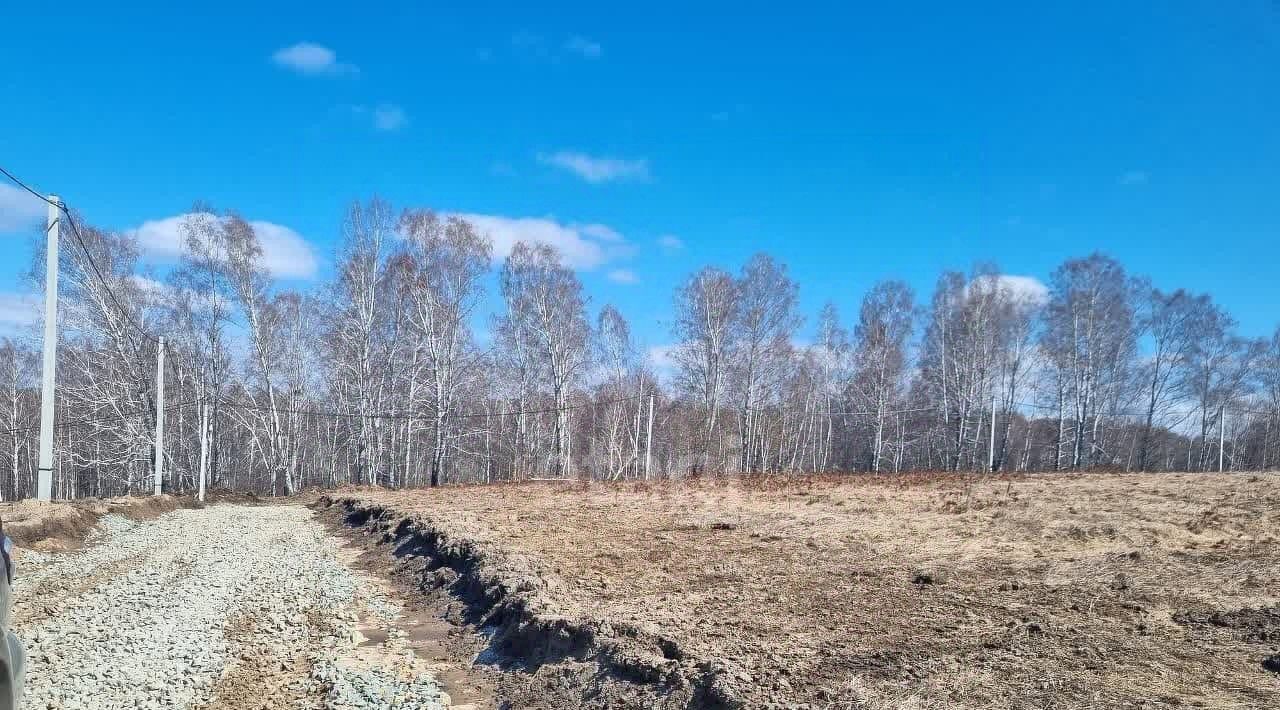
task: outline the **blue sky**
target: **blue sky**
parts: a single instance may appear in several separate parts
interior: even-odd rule
[[[1280,4],[1264,0],[1229,2],[919,3],[872,9],[839,3],[599,4],[472,3],[461,9],[417,3],[218,3],[196,10],[179,3],[60,3],[54,14],[35,3],[9,3],[0,13],[0,163],[43,190],[60,193],[93,223],[124,230],[148,226],[148,259],[162,264],[174,254],[162,221],[184,213],[197,199],[237,211],[273,231],[282,274],[303,289],[329,271],[342,211],[351,200],[377,194],[395,203],[476,215],[504,239],[532,235],[562,244],[580,269],[595,306],[616,303],[647,346],[668,343],[672,289],[704,263],[735,269],[755,251],[766,250],[790,265],[810,315],[831,298],[850,319],[865,291],[879,278],[905,278],[925,301],[940,270],[995,260],[1006,272],[1044,280],[1062,259],[1104,249],[1160,285],[1210,292],[1237,316],[1246,335],[1269,335],[1280,321],[1280,287],[1275,282],[1280,206]],[[0,319],[21,289],[17,275],[30,264],[31,206],[0,190]]]

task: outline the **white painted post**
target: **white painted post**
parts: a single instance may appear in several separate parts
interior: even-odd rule
[[[1225,405],[1220,407],[1219,428],[1219,472],[1224,472],[1224,464],[1225,426],[1226,422],[1225,413]]]
[[[988,471],[994,472],[994,461],[996,421],[996,407],[997,405],[996,398],[993,394],[991,404],[991,427],[989,443],[989,452]]]
[[[645,463],[645,479],[650,480],[651,449],[654,413],[654,396],[651,392],[649,396],[648,418],[646,440]]]
[[[565,458],[563,462],[564,470],[561,474],[562,477],[569,478],[573,476],[572,470],[573,466],[572,459],[573,431],[572,410],[570,407],[564,414],[566,422],[566,435],[567,443],[566,450],[564,454]]]
[[[163,337],[159,337],[157,343],[156,409],[156,425],[154,471],[154,495],[159,496],[162,491],[164,439],[164,372],[165,342]]]
[[[202,404],[200,422],[200,450],[197,499],[202,503],[205,499],[207,474],[209,421],[208,404]]]
[[[59,241],[61,210],[59,197],[50,194],[47,222],[46,286],[45,290],[44,317],[40,434],[38,460],[37,499],[41,501],[51,501],[52,495],[53,449],[57,337]]]

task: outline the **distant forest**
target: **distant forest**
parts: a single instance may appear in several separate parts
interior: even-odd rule
[[[490,240],[468,221],[410,209],[401,213],[377,200],[349,208],[334,279],[304,294],[283,288],[270,276],[254,227],[234,213],[194,212],[184,222],[185,256],[161,283],[144,277],[133,236],[101,230],[79,220],[62,228],[58,367],[55,496],[70,497],[150,491],[155,441],[158,338],[164,337],[166,491],[191,491],[200,466],[203,430],[210,485],[269,494],[347,483],[408,486],[548,478],[634,479],[751,473],[950,471],[1199,471],[1268,469],[1280,461],[1280,329],[1270,340],[1241,337],[1234,319],[1208,295],[1155,285],[1102,253],[1069,260],[1052,272],[1046,291],[992,267],[940,274],[932,294],[917,294],[897,280],[875,284],[854,315],[823,308],[812,344],[799,344],[798,288],[786,266],[767,254],[755,254],[737,274],[709,266],[691,274],[671,295],[672,343],[660,370],[638,349],[625,318],[613,306],[590,304],[577,275],[548,245],[518,243],[499,265],[502,308],[490,316],[492,338],[481,344],[473,333],[495,258]],[[7,501],[33,494],[40,406],[40,330],[0,341],[0,491]],[[44,281],[41,255],[33,286]]]

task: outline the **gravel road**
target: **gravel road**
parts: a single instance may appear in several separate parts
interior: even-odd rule
[[[344,552],[305,507],[216,505],[200,510],[178,510],[146,523],[106,516],[83,551],[53,555],[24,551],[18,559],[14,628],[28,649],[27,702],[30,709],[197,708],[205,710],[264,708],[445,708],[449,703],[425,664],[405,645],[397,625],[401,607],[376,584],[343,564]],[[381,642],[374,645],[360,631],[372,629]]]

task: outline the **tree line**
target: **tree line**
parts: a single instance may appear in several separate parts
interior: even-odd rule
[[[179,493],[195,487],[204,439],[211,486],[284,495],[308,487],[359,483],[394,487],[572,477],[612,480],[748,473],[951,471],[1189,471],[1266,469],[1280,461],[1280,329],[1271,340],[1242,337],[1233,318],[1208,295],[1160,288],[1102,253],[1069,260],[1053,271],[1045,292],[990,265],[942,274],[925,302],[900,280],[877,283],[848,320],[830,303],[819,313],[810,343],[798,302],[799,287],[783,264],[766,254],[755,254],[737,274],[710,265],[690,275],[673,293],[670,361],[659,367],[640,349],[624,316],[610,304],[595,310],[576,273],[546,244],[517,243],[498,268],[499,312],[480,313],[494,260],[493,245],[472,223],[426,210],[397,211],[378,199],[348,209],[333,277],[308,293],[284,288],[265,266],[261,240],[240,216],[199,206],[183,222],[184,257],[161,281],[147,276],[133,235],[98,229],[74,216],[82,245],[61,251],[55,489],[59,498],[149,491],[155,443],[157,335],[165,336],[165,489]],[[39,415],[39,336],[0,339],[0,464],[0,492],[8,500],[34,491]],[[43,268],[32,268],[32,285],[43,282]]]

